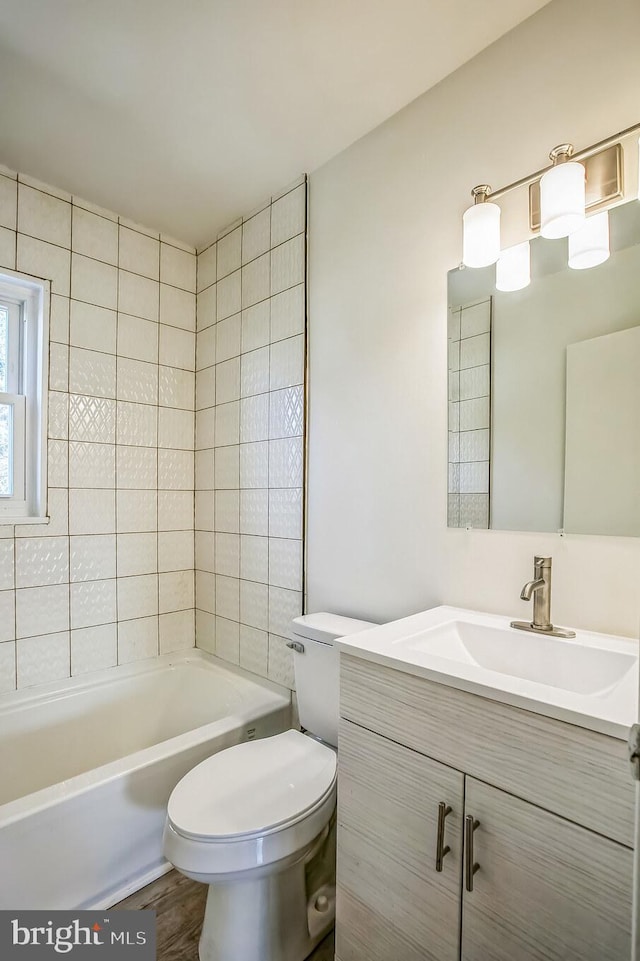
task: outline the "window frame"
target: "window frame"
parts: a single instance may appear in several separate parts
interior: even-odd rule
[[[0,274],[0,303],[8,305],[10,317],[9,359],[13,358],[13,364],[8,371],[7,392],[0,392],[0,402],[13,407],[12,451],[13,491],[12,496],[0,496],[0,524],[25,523],[43,523],[47,521],[47,427],[48,367],[50,282],[12,271],[1,269]]]

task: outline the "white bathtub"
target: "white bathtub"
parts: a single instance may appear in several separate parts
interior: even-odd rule
[[[167,799],[176,782],[198,762],[223,748],[254,737],[267,736],[287,729],[290,723],[290,698],[288,690],[256,679],[196,650],[76,678],[33,692],[15,692],[0,698],[0,909],[71,909],[108,907],[163,873],[168,867],[162,856],[162,835]]]

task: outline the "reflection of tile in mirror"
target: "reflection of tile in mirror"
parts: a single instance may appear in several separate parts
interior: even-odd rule
[[[459,378],[459,394],[460,400],[467,400],[481,397],[489,395],[489,364],[473,367],[460,371]]]
[[[455,371],[459,370],[460,364],[460,341],[450,341],[448,345],[448,369],[451,371]]]
[[[480,429],[478,430],[465,431],[457,435],[459,438],[459,460],[466,462],[489,460],[489,429]]]
[[[490,338],[488,333],[484,333],[467,339],[463,339],[460,343],[460,359],[459,368],[463,369],[489,363],[490,355]]]
[[[470,307],[463,308],[461,312],[461,338],[468,338],[473,337],[479,334],[489,332],[490,328],[491,312],[491,306],[490,299],[484,302]]]
[[[489,471],[489,466],[488,461],[480,461],[478,462],[460,463],[459,468],[459,489],[461,493],[488,493]]]
[[[474,430],[489,427],[489,397],[483,397],[473,400],[461,401],[458,405],[460,409],[459,414],[460,419],[459,424],[459,429],[463,431],[468,430]]]
[[[460,433],[451,431],[449,433],[449,458],[448,456],[449,463],[454,463],[460,461]],[[468,460],[471,458],[464,458],[464,460]]]
[[[449,404],[449,422],[448,426],[450,431],[458,431],[460,428],[460,411],[459,413],[460,404],[453,402]]]
[[[458,495],[459,501],[457,518],[458,518],[456,526],[483,529],[488,528],[489,516],[489,495],[485,493],[467,493]]]
[[[451,401],[456,401],[460,399],[460,375],[458,371],[450,371],[449,376],[449,395],[448,399]]]
[[[460,479],[459,481],[460,473],[460,465],[456,463],[452,464],[450,463],[448,468],[449,472],[448,491],[451,493],[457,493],[460,489]]]

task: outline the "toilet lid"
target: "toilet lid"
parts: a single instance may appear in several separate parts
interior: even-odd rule
[[[333,786],[336,776],[336,755],[331,749],[295,730],[290,730],[278,735],[237,745],[220,752],[202,762],[185,775],[172,792],[168,804],[168,817],[175,829],[186,837],[221,839],[266,832],[297,820],[326,796]]]

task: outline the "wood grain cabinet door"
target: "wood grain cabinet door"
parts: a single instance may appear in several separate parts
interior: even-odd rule
[[[466,869],[462,908],[462,961],[629,961],[631,945],[632,850],[467,776],[465,791],[465,815],[480,823],[473,832],[473,859],[479,866],[472,880],[473,891],[467,890]],[[465,870],[470,851],[465,851]]]
[[[339,745],[336,957],[343,961],[459,961],[459,945],[462,826],[464,777],[461,773],[346,721],[341,722]],[[441,825],[442,849],[450,848],[442,859],[440,872],[436,868],[439,817]]]

